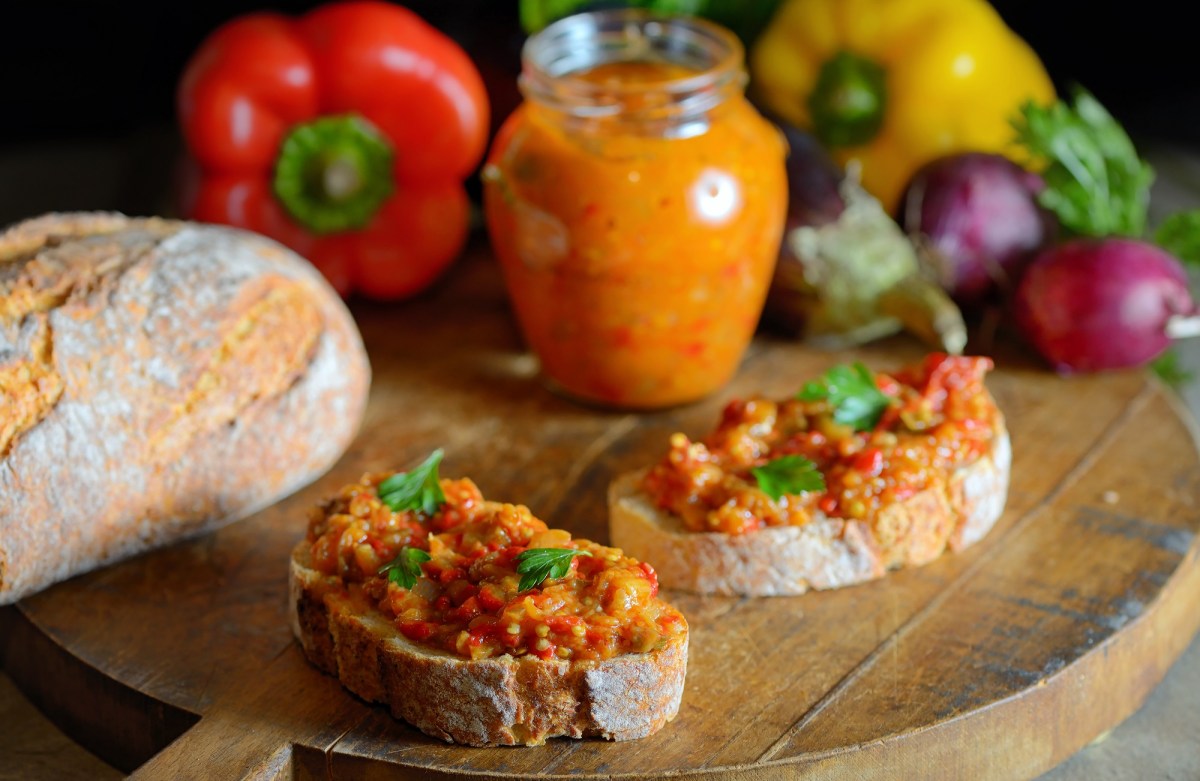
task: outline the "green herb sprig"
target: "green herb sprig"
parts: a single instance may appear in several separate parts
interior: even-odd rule
[[[550,548],[530,548],[518,555],[516,559],[518,563],[517,572],[522,575],[518,590],[522,592],[540,585],[548,578],[561,578],[566,576],[569,570],[571,560],[576,556],[591,556],[591,552],[572,549]]]
[[[802,401],[812,401],[827,400],[832,407],[834,420],[839,423],[852,426],[856,431],[865,431],[874,427],[891,402],[890,398],[879,389],[871,371],[859,361],[851,365],[837,365],[830,369],[819,379],[806,383],[796,397]]]
[[[1133,143],[1122,127],[1092,95],[1082,88],[1074,90],[1073,106],[1061,100],[1047,106],[1026,102],[1013,122],[1018,143],[1028,151],[1035,164],[1045,165],[1041,173],[1046,186],[1038,197],[1040,203],[1055,214],[1066,229],[1077,235],[1099,237],[1114,235],[1141,237],[1145,231],[1153,169],[1140,158]]]
[[[394,511],[418,511],[427,516],[433,516],[446,500],[439,481],[438,467],[443,457],[443,450],[437,449],[417,467],[406,473],[398,473],[386,479],[379,484],[377,491],[380,500]]]
[[[1045,166],[1041,173],[1045,186],[1038,196],[1039,203],[1054,213],[1065,230],[1076,235],[1099,238],[1117,236],[1149,239],[1183,262],[1200,266],[1200,209],[1170,214],[1150,236],[1146,236],[1151,186],[1155,177],[1152,167],[1140,157],[1133,142],[1117,120],[1085,89],[1075,88],[1073,106],[1061,100],[1042,107],[1028,101],[1013,120],[1017,144],[1024,148],[1035,164]]]
[[[774,500],[778,500],[785,494],[793,495],[813,491],[824,491],[826,487],[824,478],[814,462],[798,454],[793,454],[774,459],[761,466],[750,469],[760,489]]]
[[[397,584],[407,589],[412,589],[421,574],[420,564],[431,559],[430,553],[422,549],[405,546],[392,561],[379,568],[378,574],[382,575],[386,573],[389,581]]]

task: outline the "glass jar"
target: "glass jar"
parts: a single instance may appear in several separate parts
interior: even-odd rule
[[[581,14],[561,20],[526,41],[520,87],[526,99],[498,132],[484,172],[484,200],[488,228],[523,335],[540,360],[543,377],[563,394],[618,408],[655,408],[696,400],[722,386],[733,376],[757,325],[778,252],[786,211],[785,143],[776,128],[761,117],[744,97],[745,74],[741,44],[730,31],[698,18],[659,18],[640,10],[623,9]]]

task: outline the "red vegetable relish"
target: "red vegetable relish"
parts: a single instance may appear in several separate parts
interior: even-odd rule
[[[658,578],[650,566],[623,555],[620,550],[573,538],[567,531],[550,529],[524,506],[487,502],[469,479],[439,481],[447,501],[432,518],[411,511],[393,511],[379,499],[376,486],[390,475],[377,473],[347,486],[312,511],[308,532],[314,569],[339,580],[346,591],[371,601],[409,640],[468,658],[532,655],[543,659],[592,660],[652,651],[687,627],[681,613],[657,598]],[[573,557],[565,578],[548,578],[539,586],[519,592],[518,555],[530,548],[563,548],[590,553]],[[391,581],[379,568],[393,561],[405,546],[428,551],[430,560],[419,564],[420,574],[411,590]]]
[[[697,443],[678,432],[672,436],[667,456],[647,473],[642,486],[659,507],[680,517],[690,531],[742,534],[769,526],[802,525],[819,515],[872,522],[881,509],[927,489],[944,488],[953,470],[975,462],[991,448],[999,413],[982,380],[993,365],[989,358],[931,354],[922,362],[891,375],[875,373],[875,383],[891,401],[874,427],[863,432],[836,421],[829,401],[747,399],[730,401],[716,430]],[[795,453],[814,461],[825,480],[826,490],[783,495],[775,501],[760,489],[750,470],[777,458]]]

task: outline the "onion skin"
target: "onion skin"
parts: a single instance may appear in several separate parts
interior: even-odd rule
[[[1017,289],[1014,304],[1014,316],[1024,336],[1060,374],[1091,372],[1142,366],[1161,354],[1170,345],[1169,325],[1196,313],[1185,270],[1174,257],[1155,246],[1135,239],[1107,238],[1103,239],[1078,239],[1044,250],[1028,267]]]
[[[1010,292],[1024,267],[1036,251],[1046,245],[1055,233],[1056,223],[1052,215],[1037,203],[1037,196],[1044,186],[1042,179],[1001,155],[971,152],[947,156],[930,162],[917,171],[901,198],[899,221],[909,235],[922,235],[933,252],[926,258],[944,288],[962,305],[977,304],[999,292]]]

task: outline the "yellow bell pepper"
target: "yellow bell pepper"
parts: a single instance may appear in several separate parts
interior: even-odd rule
[[[755,99],[784,120],[813,131],[840,164],[859,160],[864,187],[893,212],[905,185],[919,166],[942,155],[971,150],[1016,155],[1011,120],[1026,99],[1045,105],[1055,98],[1054,86],[1037,56],[1005,23],[986,0],[786,0],[756,43],[749,58]]]

